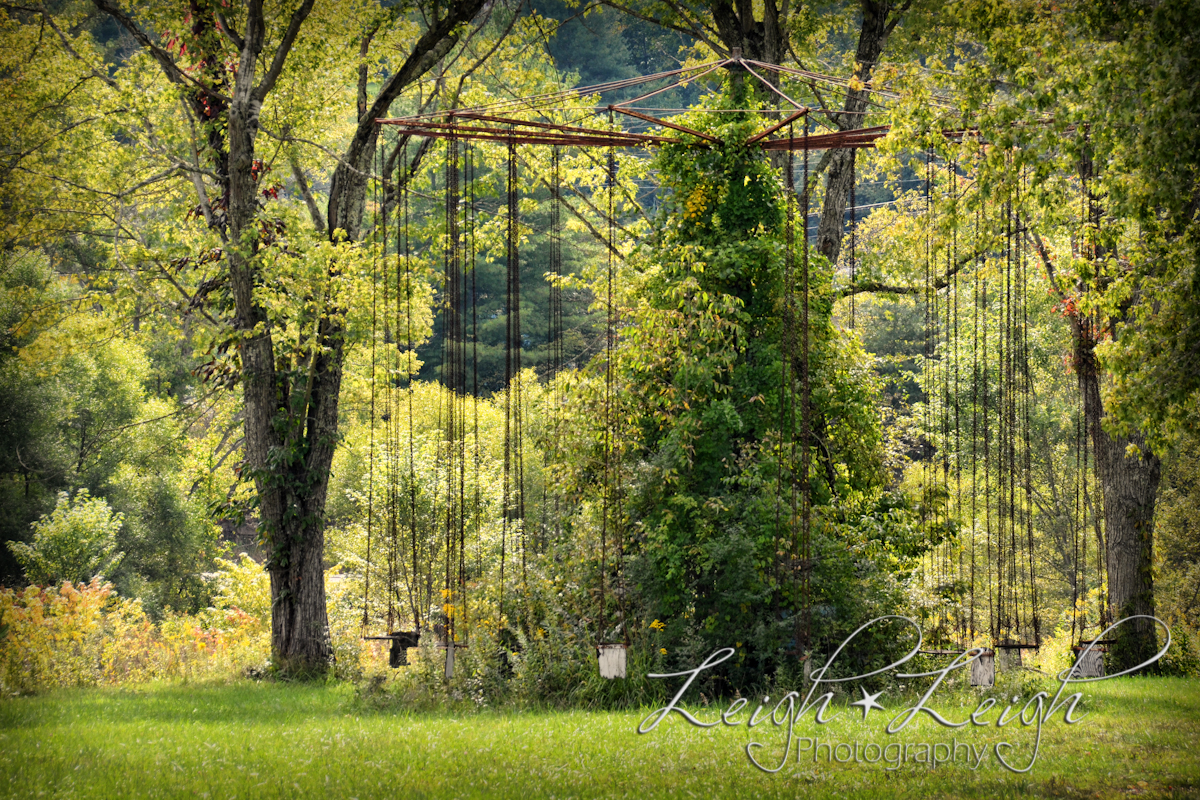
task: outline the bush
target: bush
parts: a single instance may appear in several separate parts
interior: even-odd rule
[[[166,470],[122,464],[117,470],[108,497],[114,508],[124,511],[124,525],[117,538],[119,547],[126,554],[118,570],[105,574],[123,596],[139,597],[151,617],[159,619],[165,611],[196,613],[211,604],[211,588],[202,575],[213,570],[213,558],[220,550],[219,527],[205,519],[198,503],[188,498],[177,476]]]
[[[59,493],[55,510],[32,524],[34,535],[32,544],[9,541],[8,546],[22,566],[29,581],[35,584],[57,584],[63,582],[85,582],[96,576],[109,573],[122,559],[123,553],[116,552],[116,538],[123,522],[122,514],[112,512],[104,498],[92,498],[86,488],[80,488],[73,499],[65,492]]]
[[[1171,632],[1171,646],[1158,665],[1160,672],[1165,675],[1194,678],[1200,676],[1200,636],[1181,619],[1172,616],[1164,615]],[[1160,627],[1158,634],[1159,648],[1166,642]]]
[[[248,615],[264,628],[269,628],[271,619],[271,603],[269,577],[266,571],[247,554],[243,552],[236,561],[221,558],[215,559],[219,570],[213,578],[215,586],[214,604],[217,608],[236,609]]]
[[[31,692],[40,689],[94,682],[102,643],[103,609],[111,593],[109,585],[95,581],[77,587],[65,582],[59,590],[30,586],[19,592],[8,590],[0,591],[0,619],[5,627],[5,635],[0,644],[0,693],[7,695]]]
[[[58,687],[129,683],[168,678],[196,679],[233,677],[265,662],[268,634],[261,621],[235,607],[211,608],[197,615],[168,614],[157,625],[147,616],[139,601],[115,597],[111,585],[94,578],[90,583],[74,585],[66,581],[58,589],[30,586],[20,591],[0,590],[0,695],[26,694]]]

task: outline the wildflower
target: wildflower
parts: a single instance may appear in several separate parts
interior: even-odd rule
[[[666,648],[660,648],[660,653],[661,655],[665,655],[668,653],[667,652]]]
[[[657,619],[650,624],[651,628],[657,631],[661,631],[666,628],[664,623]]]

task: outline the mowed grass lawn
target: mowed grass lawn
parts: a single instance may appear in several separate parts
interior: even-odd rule
[[[673,713],[654,732],[639,736],[635,729],[646,712],[502,711],[420,713],[362,703],[351,686],[251,683],[78,690],[0,701],[0,795],[12,797],[408,798],[777,797],[974,797],[1200,797],[1200,681],[1136,677],[1083,686],[1086,716],[1077,725],[1063,725],[1060,713],[1045,726],[1038,759],[1028,774],[1012,774],[998,764],[990,747],[1004,739],[1018,746],[1009,754],[1021,767],[1028,763],[1034,727],[994,726],[1002,706],[987,714],[990,726],[949,731],[924,719],[893,737],[883,733],[888,720],[916,698],[880,697],[888,712],[873,711],[864,724],[861,709],[839,706],[836,720],[816,727],[809,714],[797,726],[797,735],[844,745],[831,760],[832,748],[792,754],[778,774],[764,774],[749,764],[744,747],[752,739],[767,744],[758,758],[774,767],[782,751],[785,733],[768,722],[749,732],[745,724],[753,705],[740,716],[741,726],[697,729]],[[945,716],[965,720],[978,700],[945,692],[930,703]],[[894,770],[882,755],[871,765],[868,742],[909,744],[909,761]],[[941,743],[959,747],[959,761],[935,766],[918,762],[921,744]],[[977,769],[966,763],[964,743],[987,751]],[[692,708],[699,717],[718,719],[720,709]]]

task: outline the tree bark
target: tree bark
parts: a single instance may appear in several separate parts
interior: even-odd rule
[[[293,412],[289,427],[303,433],[300,441],[292,443],[298,463],[288,484],[305,488],[274,509],[280,537],[270,575],[273,605],[272,646],[277,664],[290,671],[309,672],[328,663],[331,653],[328,640],[323,567],[324,517],[329,475],[337,437],[338,411],[344,362],[345,331],[335,315],[328,314],[321,319],[308,380],[307,401]],[[451,4],[446,15],[425,32],[401,67],[389,78],[368,108],[360,108],[357,128],[334,172],[327,209],[328,234],[334,243],[361,239],[368,184],[379,132],[375,119],[385,116],[400,93],[437,64],[460,39],[456,31],[483,8],[486,0],[465,0]]]
[[[855,78],[864,86],[848,92],[841,114],[835,119],[841,130],[862,129],[870,93],[866,86],[893,30],[909,3],[898,6],[888,0],[861,0],[862,22],[856,54]],[[852,150],[842,149],[834,153],[829,169],[824,203],[817,230],[816,249],[832,264],[836,264],[840,251],[844,227],[844,219],[854,175],[851,166]],[[894,10],[897,14],[889,19]]]
[[[302,489],[282,499],[287,501],[275,509],[280,540],[270,576],[273,604],[272,646],[276,661],[284,669],[307,673],[328,663],[331,653],[328,639],[323,570],[324,515],[331,464],[337,439],[340,390],[344,365],[345,331],[335,314],[327,314],[321,319],[308,377],[307,398],[292,413],[288,426],[299,434],[291,448],[298,448],[296,468],[287,483]],[[407,59],[382,87],[372,103],[364,109],[360,101],[358,125],[333,175],[327,209],[328,233],[332,242],[360,240],[362,234],[368,184],[379,132],[375,119],[385,116],[400,93],[435,66],[459,40],[458,30],[483,8],[487,0],[464,0],[450,4],[446,16],[435,22],[415,44]]]
[[[311,411],[329,402],[325,393],[340,386],[340,347],[333,365],[318,345],[311,368],[312,386],[306,397],[289,386],[289,370],[278,371],[272,332],[267,315],[254,296],[255,285],[260,281],[257,178],[255,167],[255,148],[261,105],[272,79],[270,72],[255,86],[256,69],[267,31],[261,4],[250,4],[233,92],[229,107],[227,140],[230,167],[228,181],[230,243],[227,252],[230,284],[235,302],[234,329],[239,333],[246,435],[246,456],[256,484],[261,536],[269,547],[266,565],[270,578],[272,601],[272,648],[274,665],[283,672],[297,674],[320,672],[326,668],[331,657],[324,587],[323,552],[323,512],[332,448],[313,445],[336,437],[336,418],[331,429],[326,418]]]
[[[745,58],[779,65],[786,55],[787,39],[786,25],[787,19],[787,2],[781,10],[773,0],[764,0],[764,12],[762,21],[754,19],[754,3],[750,0],[713,0],[710,7],[714,22],[723,44],[732,52],[736,48],[740,50]]]
[[[1103,427],[1104,412],[1100,391],[1100,372],[1095,353],[1095,340],[1087,321],[1077,314],[1072,317],[1076,367],[1088,434],[1093,444],[1097,476],[1103,489],[1103,509],[1106,532],[1106,567],[1108,575],[1108,613],[1112,622],[1136,615],[1155,616],[1153,572],[1153,533],[1156,496],[1161,475],[1161,461],[1148,447],[1143,437],[1136,431],[1127,436],[1111,436]],[[1128,669],[1152,658],[1158,649],[1155,623],[1147,618],[1123,624],[1115,631],[1117,640],[1112,651],[1117,671]]]
[[[1084,410],[1085,425],[1094,450],[1096,474],[1102,490],[1109,622],[1116,622],[1131,616],[1154,617],[1153,537],[1156,496],[1161,476],[1161,463],[1138,430],[1125,435],[1112,435],[1103,428],[1104,411],[1100,389],[1100,366],[1095,351],[1102,322],[1077,310],[1071,316],[1075,363]],[[1094,286],[1089,290],[1100,291],[1106,280],[1103,267],[1113,253],[1100,235],[1103,221],[1102,200],[1089,188],[1098,174],[1086,138],[1085,151],[1077,166],[1085,194],[1092,237],[1087,255],[1095,267]],[[1119,671],[1132,668],[1152,658],[1157,651],[1157,630],[1154,621],[1144,618],[1125,623],[1115,630],[1116,642],[1112,650],[1113,666]],[[1126,318],[1127,308],[1102,321],[1114,337]]]

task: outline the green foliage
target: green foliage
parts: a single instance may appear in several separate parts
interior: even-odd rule
[[[1200,217],[1196,199],[1200,186],[1200,57],[1189,29],[1200,13],[1197,0],[1170,0],[1145,8],[1133,3],[1118,3],[1101,7],[1081,2],[1075,10],[1088,24],[1082,26],[1086,34],[1105,42],[1096,49],[1096,64],[1088,78],[1071,87],[1091,125],[1096,162],[1101,164],[1106,213],[1134,221],[1138,232],[1120,247],[1123,262],[1105,292],[1105,307],[1118,317],[1128,311],[1128,324],[1101,352],[1116,379],[1110,393],[1115,421],[1147,431],[1153,444],[1163,448],[1177,431],[1200,432],[1200,278]],[[1137,302],[1142,297],[1153,297],[1155,302]]]
[[[254,620],[264,629],[270,626],[271,606],[269,579],[265,569],[243,552],[236,561],[223,558],[216,559],[217,571],[214,577],[214,604],[217,608],[238,610]]]
[[[472,365],[467,389],[484,397],[504,389],[506,348],[505,335],[508,318],[506,286],[507,265],[503,257],[494,251],[477,253],[466,282],[472,294],[466,332]],[[597,321],[588,308],[593,299],[590,290],[576,285],[578,276],[599,258],[600,246],[589,233],[567,229],[563,233],[561,270],[566,279],[561,289],[563,365],[581,364],[600,345]],[[520,243],[522,340],[522,364],[545,376],[551,370],[550,285],[550,244],[546,235],[524,237]],[[416,351],[420,366],[418,377],[423,380],[440,380],[445,352],[443,331],[444,315],[436,314],[426,336],[424,330],[415,331],[420,338]],[[521,224],[532,231],[549,230],[550,199],[549,191],[535,183],[522,189]],[[498,163],[477,173],[476,192],[493,196],[502,204],[505,173]],[[477,238],[499,249],[493,228],[503,219],[480,219]],[[567,160],[561,191],[568,193],[581,168]],[[547,168],[543,152],[527,156],[534,180]],[[415,303],[442,302],[443,297],[429,298],[419,297]]]
[[[621,32],[627,20],[614,9],[603,7],[591,9],[586,15],[580,14],[578,8],[570,7],[562,0],[540,0],[535,5],[537,12],[547,17],[547,28],[557,22],[547,48],[559,71],[578,75],[578,85],[587,86],[631,78],[639,74],[632,66],[629,51]]]
[[[35,251],[12,253],[0,300],[7,347],[0,351],[0,400],[4,401],[0,418],[0,536],[16,542],[27,540],[30,522],[49,511],[58,493],[82,487],[94,496],[102,496],[125,519],[115,539],[125,558],[106,575],[124,596],[142,596],[147,610],[157,617],[165,609],[197,611],[207,604],[207,591],[198,575],[209,568],[217,549],[216,528],[206,520],[201,498],[183,476],[187,450],[198,449],[205,439],[188,437],[181,412],[194,402],[190,380],[179,377],[186,364],[174,336],[147,326],[131,336],[116,331],[110,317],[77,300],[77,286],[47,270],[47,260]],[[148,358],[143,345],[177,357]],[[86,581],[91,573],[61,578]],[[172,363],[164,372],[154,365]]]
[[[1156,599],[1159,616],[1170,625],[1174,637],[1180,640],[1179,652],[1171,657],[1172,663],[1191,664],[1189,670],[1195,670],[1199,649],[1195,634],[1200,630],[1200,606],[1196,603],[1200,593],[1200,444],[1195,436],[1180,435],[1164,459],[1163,477],[1159,492],[1155,525],[1155,565]]]
[[[114,506],[124,509],[125,526],[119,539],[126,555],[123,568],[112,575],[115,584],[123,596],[140,598],[149,613],[158,616],[167,608],[195,613],[208,604],[209,589],[201,574],[210,568],[218,550],[217,527],[206,518],[205,511],[184,493],[176,482],[177,474],[146,471],[123,463],[114,476],[111,498]]]
[[[88,53],[91,45],[89,34],[75,26],[76,20],[63,20],[62,35],[34,22],[31,10],[6,7],[0,13],[0,110],[10,122],[0,132],[0,248],[7,259],[17,249],[43,246],[65,233],[90,228],[89,212],[94,209],[86,163],[104,152],[101,119],[108,106],[103,86],[86,64],[73,56],[72,51]]]
[[[268,649],[263,627],[251,617],[235,609],[209,609],[198,616],[167,614],[160,622],[152,622],[137,600],[115,598],[111,585],[96,579],[86,584],[0,590],[0,617],[9,628],[9,635],[0,640],[0,696],[35,693],[62,687],[104,684],[131,685],[165,679],[231,678],[251,667],[261,667]]]
[[[898,410],[925,399],[925,393],[915,378],[919,369],[925,334],[920,306],[908,298],[857,298],[856,319],[856,331],[862,340],[863,349],[875,356],[875,371],[883,382],[882,392],[885,402]],[[846,309],[842,308],[841,323],[847,324]]]
[[[725,669],[727,681],[770,672],[794,642],[797,610],[807,601],[814,607],[812,648],[823,648],[871,616],[895,609],[901,595],[899,578],[922,548],[905,500],[885,495],[877,383],[856,340],[840,334],[831,322],[832,271],[825,261],[809,253],[807,288],[802,281],[802,233],[789,261],[784,197],[779,176],[759,150],[741,144],[761,125],[755,113],[694,113],[683,123],[719,138],[720,144],[666,144],[655,158],[663,196],[652,234],[617,277],[618,307],[624,318],[613,364],[614,390],[611,439],[622,514],[607,521],[610,548],[624,550],[623,567],[606,581],[617,592],[627,592],[623,605],[609,597],[608,620],[624,619],[634,637],[644,635],[644,620],[661,619],[668,667],[697,663],[719,646],[736,646],[740,655]],[[604,356],[570,384],[571,417],[591,421],[562,434],[569,470],[561,485],[587,499],[570,521],[573,533],[598,545],[604,503]],[[808,288],[812,445],[810,474],[800,478],[799,331],[788,341],[788,314],[798,320],[803,289]],[[790,502],[803,479],[814,496],[811,597],[801,598],[797,569],[787,563],[800,523]],[[727,111],[759,102],[737,88],[715,102]],[[593,292],[604,294],[602,277]]]
[[[1185,677],[1193,679],[1200,678],[1200,642],[1195,630],[1184,625],[1178,625],[1172,628],[1171,646],[1157,665],[1159,673],[1164,675]],[[1167,643],[1160,633],[1159,646]]]
[[[953,76],[941,82],[956,93],[994,147],[983,148],[979,193],[990,202],[1012,195],[1024,173],[1028,182],[1025,214],[1043,238],[1063,241],[1048,253],[1059,289],[1073,308],[1108,320],[1097,346],[1103,367],[1112,380],[1105,385],[1106,427],[1115,432],[1141,431],[1154,449],[1164,449],[1178,430],[1195,430],[1198,418],[1200,331],[1196,297],[1200,295],[1200,226],[1195,199],[1199,169],[1196,122],[1200,62],[1186,22],[1200,13],[1196,0],[1173,0],[1156,4],[1075,2],[1048,5],[1034,2],[957,4],[947,20],[970,45],[956,47]],[[1080,202],[1085,177],[1095,216],[1086,220]]]
[[[951,410],[998,414],[996,365],[972,371],[969,353],[936,351],[923,372],[921,304],[891,297],[859,316],[861,342],[832,307],[847,268],[809,254],[804,288],[800,244],[790,258],[779,165],[740,143],[760,128],[768,102],[739,83],[680,121],[720,140],[667,145],[650,161],[623,153],[617,194],[620,262],[615,269],[615,354],[539,386],[548,361],[548,152],[518,147],[522,260],[527,514],[503,537],[504,214],[505,148],[475,142],[473,261],[479,382],[480,443],[466,446],[468,523],[467,598],[439,597],[445,572],[446,392],[432,383],[442,367],[441,270],[445,259],[442,144],[425,149],[412,177],[409,304],[389,293],[397,246],[380,231],[351,243],[313,219],[299,185],[304,182],[320,208],[355,115],[360,67],[370,88],[390,75],[422,28],[415,8],[359,2],[317,6],[261,110],[259,182],[254,298],[272,343],[280,426],[299,432],[313,368],[332,352],[321,328],[345,331],[338,447],[328,493],[328,617],[339,676],[379,671],[382,654],[358,640],[362,619],[381,629],[393,604],[433,622],[458,613],[472,620],[472,648],[448,684],[430,638],[393,688],[401,697],[485,706],[519,702],[608,706],[655,701],[662,689],[640,675],[693,665],[718,646],[739,646],[724,680],[791,674],[797,607],[811,606],[814,658],[863,620],[907,605],[947,645],[954,638],[946,625],[972,594],[960,567],[988,547],[1000,467],[978,463],[989,423],[962,445],[938,425]],[[20,540],[66,489],[105,497],[120,524],[105,568],[120,594],[142,600],[123,620],[146,641],[188,641],[195,652],[213,630],[237,627],[260,665],[270,616],[268,576],[253,560],[217,561],[216,589],[202,578],[221,549],[209,519],[255,508],[239,435],[244,411],[234,395],[200,392],[236,384],[245,337],[233,334],[220,183],[221,116],[196,115],[193,88],[172,86],[149,57],[65,5],[54,29],[34,11],[0,10],[0,105],[13,124],[0,135],[0,540]],[[1196,426],[1200,284],[1196,227],[1196,0],[1152,4],[969,0],[908,10],[873,84],[892,93],[893,135],[859,160],[860,175],[896,179],[881,189],[860,182],[858,204],[897,202],[859,222],[858,281],[905,284],[971,241],[983,278],[999,278],[1005,201],[1043,241],[1058,279],[1063,305],[1118,321],[1101,350],[1108,371],[1109,426],[1144,426],[1157,451]],[[708,52],[606,9],[545,0],[530,17],[503,8],[444,57],[434,94],[411,92],[393,106],[397,115],[557,90],[564,75],[585,84],[653,71]],[[1033,476],[1024,508],[1033,520],[1039,589],[1061,652],[1073,593],[1088,625],[1104,589],[1099,573],[1078,570],[1079,472],[1064,328],[1038,276],[1031,312]],[[564,214],[566,360],[574,367],[602,348],[607,254],[595,237],[608,193],[594,154],[563,149],[564,193],[581,215]],[[1186,446],[1168,463],[1158,529],[1163,611],[1194,627],[1197,573],[1192,452]],[[824,2],[793,10],[787,25],[792,56],[842,75],[853,70],[857,5]],[[143,13],[185,67],[207,49],[216,65],[233,54],[229,38],[166,5]],[[788,335],[807,287],[813,448],[808,475],[798,453],[799,342]],[[931,199],[899,191],[924,145],[970,168],[958,199],[935,177]],[[792,501],[801,486],[813,494],[810,587],[801,598],[792,552],[799,524]],[[617,684],[595,676],[594,640],[629,637],[632,678]],[[297,496],[324,476],[302,473],[306,446],[295,437],[271,454],[271,467]],[[1104,212],[1099,228],[1077,219],[1082,159],[1105,165],[1090,186]],[[627,199],[654,170],[657,219],[644,226]],[[418,563],[416,602],[382,552],[398,535],[400,564]],[[633,7],[683,25],[703,9],[637,1]],[[948,144],[939,131],[978,126],[988,140]],[[822,103],[816,86],[781,76],[785,93]],[[656,100],[688,106],[711,76]],[[400,512],[410,489],[417,500],[415,545]],[[931,552],[960,564],[957,576],[939,576]],[[412,463],[401,433],[414,399]],[[1103,264],[1080,255],[1095,241],[1110,248]],[[955,497],[945,471],[969,468]],[[593,113],[587,98],[558,119]],[[997,580],[981,563],[978,593]],[[612,369],[614,403],[605,403],[604,376]],[[982,322],[998,342],[997,311]],[[947,390],[950,365],[965,377]],[[957,92],[952,113],[937,96]],[[8,552],[36,553],[38,539]],[[883,634],[863,645],[884,652]],[[1177,669],[1194,663],[1181,646]]]
[[[63,401],[60,387],[39,377],[29,364],[18,357],[19,349],[34,340],[28,322],[44,301],[46,287],[52,279],[47,260],[35,252],[17,251],[6,254],[0,280],[0,541],[27,539],[30,522],[53,508],[57,489],[68,488],[60,479],[62,463],[49,443],[56,439],[57,410]],[[0,554],[0,574],[7,577],[18,573],[19,569],[6,548]]]
[[[91,497],[86,489],[79,489],[72,498],[65,492],[60,493],[55,510],[33,524],[33,543],[10,542],[9,547],[21,564],[29,580],[36,584],[56,584],[64,582],[86,582],[94,577],[107,574],[119,564],[125,553],[117,552],[117,536],[123,522],[122,514],[114,513],[103,498]]]
[[[1129,4],[957,2],[935,16],[927,9],[900,27],[920,35],[921,66],[896,62],[877,75],[903,87],[876,164],[896,172],[926,147],[936,162],[929,199],[911,194],[861,223],[859,278],[917,289],[922,271],[961,263],[964,282],[935,293],[933,351],[923,362],[911,416],[901,410],[906,428],[920,432],[920,447],[908,447],[908,487],[917,497],[931,485],[948,487],[947,516],[961,522],[957,536],[925,568],[910,590],[914,607],[952,621],[969,593],[980,609],[985,585],[998,579],[983,555],[1000,515],[1013,510],[1031,529],[1020,550],[1032,549],[1015,580],[1023,609],[1030,611],[1035,573],[1044,631],[1065,621],[1069,639],[1073,620],[1094,631],[1106,590],[1098,549],[1104,548],[1102,497],[1094,496],[1098,482],[1078,444],[1079,382],[1073,344],[1094,345],[1101,358],[1104,428],[1114,435],[1141,432],[1156,455],[1171,451],[1176,436],[1196,426],[1194,347],[1195,183],[1194,135],[1196,54],[1179,21],[1195,15],[1195,3],[1184,0],[1150,5]],[[1029,338],[1029,471],[998,468],[996,442],[987,420],[998,418],[998,379],[986,353],[977,367],[971,354],[942,341],[951,300],[976,341],[985,330],[994,349],[1000,332],[993,315],[1006,261],[1025,274],[1014,284],[1025,289],[1023,332]],[[1174,567],[1159,574],[1171,588],[1172,613],[1179,613],[1179,593],[1190,557],[1174,536],[1167,546]],[[873,351],[888,348],[877,321],[861,313]],[[1015,473],[1024,485],[998,502],[1000,480]],[[976,128],[982,135],[947,142],[942,130]],[[1097,326],[1081,336],[1071,325],[1090,320]],[[964,586],[966,562],[982,569]],[[970,179],[949,181],[949,163]],[[952,97],[953,110],[938,107],[937,95]],[[981,282],[990,289],[985,302],[979,295]]]

